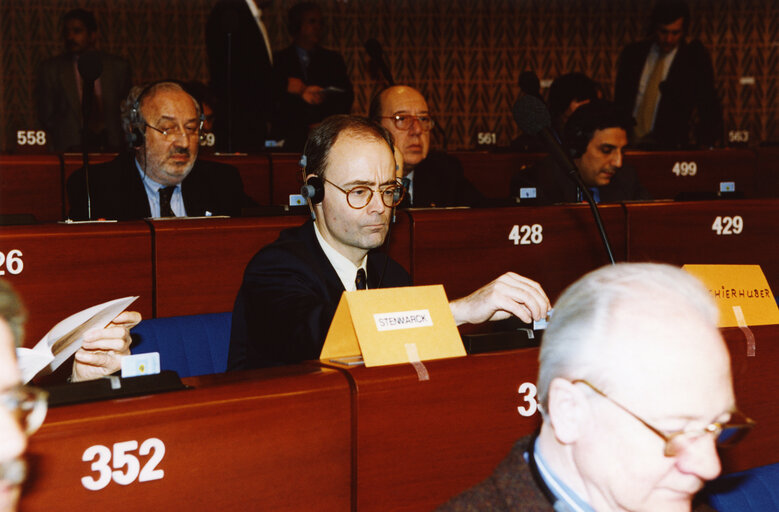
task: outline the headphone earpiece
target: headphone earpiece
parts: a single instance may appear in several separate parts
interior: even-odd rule
[[[324,198],[325,191],[324,186],[324,182],[322,178],[318,176],[312,176],[307,179],[305,183],[301,188],[301,194],[305,199],[309,200],[312,205],[321,203]]]

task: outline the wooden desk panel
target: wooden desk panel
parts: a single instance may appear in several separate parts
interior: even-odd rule
[[[513,271],[540,282],[552,301],[569,284],[586,272],[609,263],[588,206],[532,207],[469,210],[465,209],[411,210],[412,224],[412,276],[416,285],[433,284],[444,284],[448,297],[452,299],[466,295],[508,271]],[[625,260],[625,222],[621,205],[606,205],[599,208],[616,260]],[[529,243],[516,245],[509,237],[514,225],[527,227],[518,240]],[[535,245],[529,232],[535,224],[542,226],[542,242]]]
[[[771,326],[752,326],[751,330],[755,338],[755,356],[747,357],[747,342],[744,334],[739,328],[727,328],[722,330],[731,355],[732,370],[737,403],[739,409],[757,422],[755,428],[743,441],[733,448],[720,451],[723,464],[723,474],[779,462],[779,395],[779,374],[776,369],[779,359],[779,325]]]
[[[299,163],[301,154],[297,153],[273,153],[270,155],[272,172],[272,191],[271,204],[276,205],[285,205],[289,204],[289,195],[294,194],[299,194],[302,184],[302,173]]]
[[[760,264],[774,293],[779,286],[779,200],[761,199],[759,200],[715,201],[643,204],[626,205],[629,235],[628,240],[628,261],[657,261],[675,264]],[[718,216],[722,218],[740,216],[744,222],[741,234],[718,234],[711,228]]]
[[[457,151],[450,153],[459,159],[463,167],[465,177],[487,198],[508,198],[511,192],[510,187],[511,177],[524,166],[528,166],[545,157],[545,153],[492,153],[484,151]]]
[[[231,311],[247,264],[257,251],[277,238],[280,231],[287,228],[301,225],[306,219],[298,216],[261,218],[150,220],[155,238],[156,300],[156,317],[162,317]]]
[[[351,509],[351,408],[349,384],[340,372],[298,366],[186,380],[197,389],[52,409],[40,431],[32,437],[28,450],[31,466],[21,505],[23,511],[52,510],[150,510],[184,511],[205,510],[324,510],[343,511]],[[101,490],[87,490],[82,484],[82,477],[100,478],[92,465],[97,459],[82,460],[82,455],[90,446],[101,445],[111,449],[116,442],[137,441],[139,445],[153,437],[164,443],[164,456],[155,467],[165,473],[161,479],[139,482],[137,478],[124,486],[109,480]],[[138,448],[126,452],[144,468],[154,453],[138,457]],[[113,456],[111,469],[127,471]]]
[[[63,215],[63,185],[60,160],[58,155],[36,154],[38,155],[0,155],[0,214],[32,214],[39,222],[48,222],[60,220]]]
[[[736,192],[748,198],[756,196],[756,168],[757,162],[754,152],[744,149],[719,149],[700,151],[685,151],[629,152],[625,154],[624,163],[635,167],[641,182],[655,199],[672,199],[681,193],[700,193],[717,194],[720,190],[720,182],[735,182]],[[681,164],[694,162],[696,166],[694,175],[686,175],[678,175],[673,172],[675,164],[680,164],[680,174],[684,173]]]
[[[429,510],[487,477],[505,456],[517,439],[534,431],[539,423],[539,413],[529,409],[530,416],[519,415],[518,407],[529,407],[525,392],[518,393],[521,384],[536,382],[538,349],[528,349],[424,362],[431,379],[421,382],[411,364],[345,370],[354,382],[357,414],[356,463],[357,508],[361,511],[410,510]]]
[[[200,157],[204,159],[226,164],[236,167],[240,173],[244,188],[244,192],[249,196],[256,201],[259,206],[271,205],[271,173],[270,162],[268,156],[264,154],[248,155],[225,155],[209,154]]]
[[[760,147],[756,149],[757,161],[757,176],[759,189],[758,193],[758,197],[779,197],[779,147]]]
[[[7,256],[11,250],[20,251],[23,264],[21,272],[13,274],[7,264],[2,269],[5,273],[2,277],[15,286],[26,304],[29,314],[26,333],[26,346],[32,346],[57,323],[66,317],[88,307],[110,300],[130,295],[141,296],[131,307],[148,319],[152,313],[152,253],[149,227],[142,221],[133,222],[69,225],[59,224],[28,226],[7,226],[0,230],[0,251]]]

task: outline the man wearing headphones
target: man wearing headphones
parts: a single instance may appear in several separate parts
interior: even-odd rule
[[[635,169],[629,166],[623,166],[623,150],[627,143],[628,123],[611,102],[595,100],[578,108],[570,117],[564,128],[563,143],[565,149],[573,159],[583,183],[589,188],[596,202],[617,202],[625,200],[649,200],[650,196],[639,181]],[[551,155],[531,167],[517,172],[512,178],[511,193],[522,201],[534,189],[535,204],[550,204],[583,201],[582,193],[566,169],[559,166]]]
[[[240,215],[242,206],[248,204],[240,176],[234,167],[197,159],[203,117],[198,102],[175,81],[163,81],[152,84],[141,91],[136,100],[128,100],[130,107],[123,115],[123,124],[130,126],[130,137],[133,150],[107,163],[90,166],[88,175],[82,167],[68,179],[67,188],[70,207],[69,218],[73,220],[102,219],[130,220],[151,217]]]
[[[309,201],[313,219],[301,226],[283,231],[277,241],[260,250],[248,264],[234,307],[227,370],[274,366],[318,358],[331,322],[343,291],[411,285],[410,275],[401,266],[376,249],[382,246],[388,234],[393,208],[403,199],[403,190],[397,180],[392,137],[385,128],[363,117],[339,115],[328,118],[312,131],[306,144],[302,161],[305,184],[302,191]],[[470,295],[449,304],[457,324],[503,319],[513,314],[527,322],[545,317],[550,307],[549,301],[538,283],[509,272]]]

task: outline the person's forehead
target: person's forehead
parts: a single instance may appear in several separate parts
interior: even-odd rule
[[[677,32],[683,29],[684,18],[680,18],[670,23],[659,25],[659,30],[666,32]]]
[[[356,180],[374,180],[377,171],[388,175],[389,177],[382,176],[382,181],[391,180],[394,176],[394,170],[395,166],[394,155],[385,140],[368,135],[348,131],[340,133],[328,154],[327,171],[328,179],[339,179],[345,182]]]
[[[627,138],[625,130],[620,127],[611,127],[607,128],[601,129],[595,131],[591,140],[591,145],[600,146],[605,144],[621,148],[627,145]]]
[[[147,117],[153,119],[164,117],[187,121],[197,117],[197,111],[191,97],[185,91],[163,89],[157,91],[150,97],[143,102],[142,109],[148,113]]]
[[[406,87],[398,87],[386,91],[382,103],[385,114],[393,114],[401,112],[414,114],[429,111],[428,105],[424,97],[419,92],[414,89]]]

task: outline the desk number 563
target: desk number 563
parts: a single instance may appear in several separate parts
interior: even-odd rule
[[[156,468],[165,455],[165,445],[159,438],[152,438],[145,440],[139,447],[136,440],[113,443],[113,450],[103,445],[93,445],[86,449],[82,456],[82,461],[87,462],[93,461],[91,465],[91,470],[97,473],[97,478],[91,475],[81,477],[82,484],[87,490],[96,491],[105,488],[112,480],[116,483],[122,485],[129,485],[135,481],[144,482],[162,479],[164,475],[164,470]],[[142,468],[137,456],[133,454],[136,449],[141,456],[151,455]],[[113,457],[113,464],[109,464]]]

